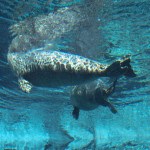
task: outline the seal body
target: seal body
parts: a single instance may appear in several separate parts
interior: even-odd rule
[[[87,84],[82,84],[74,87],[71,93],[71,97],[70,97],[72,105],[73,105],[74,109],[72,114],[75,119],[78,119],[79,115],[79,110],[85,110],[87,111],[92,110],[100,106],[100,105],[109,107],[112,113],[116,113],[117,111],[111,103],[109,102],[108,97],[110,95],[114,92],[115,87],[116,83],[116,81],[115,80],[112,86],[109,87],[111,88],[106,89],[106,87],[103,82],[99,79],[91,82],[85,83]]]
[[[91,78],[95,78],[99,76],[103,76],[104,73],[107,66],[102,65],[99,63],[86,58],[80,56],[62,52],[54,51],[46,51],[38,50],[40,51],[35,51],[23,53],[14,53],[8,54],[8,58],[10,65],[11,63],[12,68],[19,78],[20,77],[21,77],[36,86],[42,86],[53,87],[69,85],[75,85],[81,83],[90,79]]]
[[[21,89],[26,92],[30,92],[31,88],[28,84],[28,83],[32,85],[46,87],[53,87],[71,85],[75,85],[83,83],[90,80],[95,79],[99,77],[107,77],[125,75],[130,76],[135,75],[131,68],[129,62],[130,64],[130,59],[126,59],[122,61],[117,61],[113,63],[110,65],[103,65],[96,61],[77,55],[62,52],[46,50],[32,50],[34,51],[22,52],[14,52],[8,53],[8,61],[16,75],[18,76]],[[29,90],[26,90],[26,86],[23,85],[25,82]],[[132,72],[128,74],[129,70],[131,70]]]
[[[104,101],[104,93],[103,88],[104,90],[104,85],[102,81],[99,79],[97,80],[95,80],[91,82],[85,83],[87,84],[82,84],[74,87],[71,94],[71,101],[72,105],[78,107],[79,109],[86,110],[92,110],[98,107],[99,105],[98,99],[97,99],[99,96],[100,101]]]

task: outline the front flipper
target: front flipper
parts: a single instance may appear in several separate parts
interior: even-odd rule
[[[113,83],[105,92],[107,96],[111,95],[115,90],[116,85],[117,81],[117,78],[116,78]]]
[[[32,84],[26,80],[22,78],[19,78],[18,80],[19,86],[22,90],[23,91],[27,93],[31,93],[30,92],[32,88]]]
[[[78,108],[74,106],[74,109],[72,113],[73,117],[77,120],[79,117],[79,110],[80,112],[79,108]]]
[[[105,105],[108,106],[112,113],[115,113],[113,114],[117,113],[117,111],[115,107],[108,101],[105,101]]]

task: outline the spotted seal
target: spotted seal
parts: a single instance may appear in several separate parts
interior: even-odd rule
[[[21,89],[26,92],[30,92],[31,88],[32,90],[32,85],[42,87],[54,87],[71,85],[75,85],[83,83],[92,79],[95,79],[99,77],[110,77],[123,75],[132,77],[136,75],[135,74],[132,69],[130,63],[130,58],[126,58],[122,60],[113,62],[111,65],[104,65],[96,61],[77,55],[62,52],[56,51],[32,50],[34,51],[22,52],[12,52],[7,54],[8,61],[11,66],[12,69],[18,77],[19,84]]]
[[[72,104],[74,108],[72,114],[75,119],[78,119],[79,115],[80,108],[81,110],[85,110],[87,111],[95,109],[101,105],[106,107],[106,105],[110,109],[112,113],[117,113],[117,110],[115,108],[108,99],[109,96],[114,92],[117,80],[117,79],[115,80],[111,86],[107,89],[105,87],[104,82],[103,84],[102,80],[98,79],[91,82],[85,83],[87,84],[82,84],[74,87],[72,90],[70,98]]]

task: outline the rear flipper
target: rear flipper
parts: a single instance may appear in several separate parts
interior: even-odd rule
[[[116,114],[117,112],[116,108],[108,101],[105,101],[105,105],[108,106],[112,113]]]
[[[79,110],[80,112],[79,108],[78,108],[74,106],[74,109],[72,113],[73,117],[77,120],[79,117]]]
[[[127,67],[127,69],[125,73],[124,74],[125,76],[130,77],[135,77],[136,75],[133,70],[130,64],[130,58],[128,58],[124,59],[120,64],[121,64],[121,67]]]
[[[124,75],[128,77],[135,77],[136,75],[133,70],[130,64],[130,58],[125,58],[125,59],[121,61],[117,61],[113,63],[109,66],[108,67],[106,70],[107,77],[108,76],[113,76],[118,77],[116,76]]]

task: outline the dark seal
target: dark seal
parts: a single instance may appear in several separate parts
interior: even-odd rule
[[[102,106],[109,107],[112,113],[117,113],[117,110],[115,108],[108,99],[109,96],[114,92],[117,80],[115,80],[111,86],[107,89],[105,87],[104,83],[99,79],[88,83],[79,85],[80,86],[75,86],[72,91],[70,99],[71,99],[71,102],[74,108],[72,114],[75,119],[78,119],[79,115],[79,110],[85,110],[87,111],[92,110],[100,106],[100,105]]]

